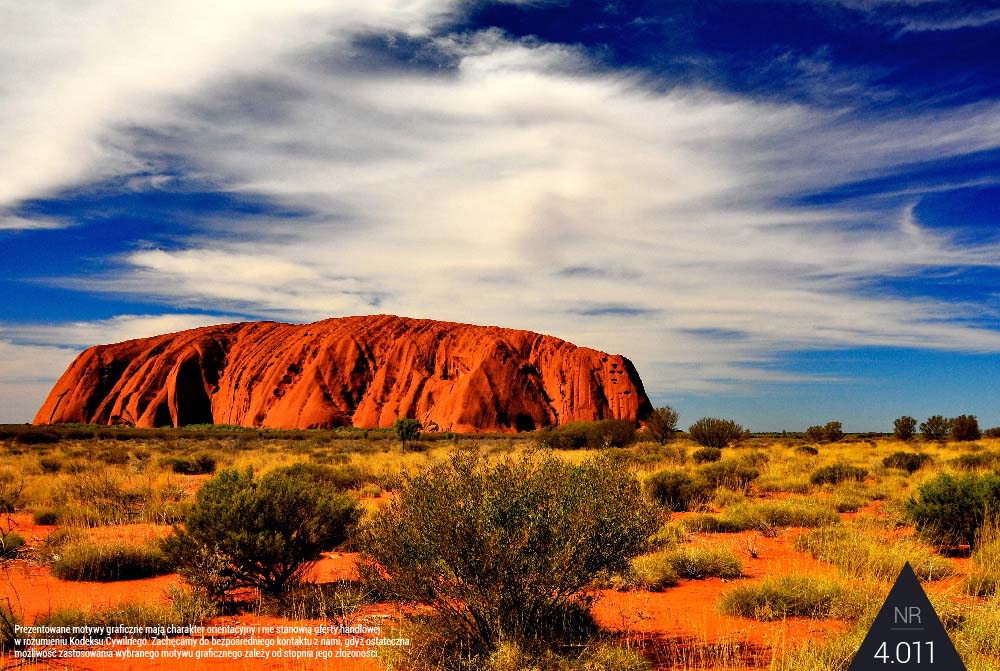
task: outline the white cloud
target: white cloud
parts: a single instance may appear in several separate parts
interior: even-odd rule
[[[22,217],[18,216],[0,214],[0,231],[23,230],[40,230],[64,228],[67,224],[57,220],[49,218]]]
[[[977,325],[987,306],[954,304],[887,293],[880,282],[947,267],[998,265],[996,245],[973,247],[922,226],[913,213],[920,191],[890,211],[880,200],[865,201],[866,210],[794,207],[788,199],[847,182],[883,177],[907,164],[996,148],[1000,137],[1000,103],[987,103],[887,119],[859,119],[847,110],[817,110],[689,88],[652,92],[635,75],[595,73],[576,49],[512,41],[497,32],[436,40],[432,47],[456,60],[455,71],[364,70],[364,61],[351,60],[348,36],[358,29],[422,33],[448,5],[429,3],[315,3],[292,9],[277,3],[217,4],[136,5],[132,14],[113,4],[91,3],[67,20],[45,15],[56,9],[1,10],[16,22],[14,89],[24,88],[34,67],[39,86],[0,113],[0,123],[20,130],[10,158],[0,160],[0,204],[131,168],[163,153],[179,156],[200,177],[308,212],[299,218],[204,222],[204,233],[175,249],[143,249],[117,257],[118,269],[100,277],[68,278],[72,286],[153,297],[179,310],[199,308],[303,321],[348,314],[384,312],[533,329],[633,357],[651,390],[660,395],[757,381],[811,380],[775,369],[776,354],[793,349],[881,345],[1000,352],[1000,334]],[[133,331],[106,323],[17,331],[36,342],[88,344]],[[163,332],[174,325],[144,321]],[[107,26],[93,17],[117,15]]]

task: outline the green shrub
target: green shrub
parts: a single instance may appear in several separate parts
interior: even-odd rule
[[[912,473],[920,469],[932,461],[930,455],[922,453],[914,453],[899,451],[885,457],[882,462],[883,466],[887,468],[894,468],[907,471],[908,473]]]
[[[377,593],[432,606],[475,648],[488,653],[503,640],[523,641],[551,636],[553,626],[587,601],[586,589],[601,571],[616,573],[625,569],[629,559],[642,551],[649,535],[659,527],[661,517],[642,497],[638,481],[605,458],[590,459],[578,465],[567,464],[553,454],[525,454],[492,464],[478,452],[459,452],[417,474],[407,475],[395,499],[382,507],[365,526],[359,540],[362,577]]]
[[[833,617],[845,599],[846,592],[842,585],[832,580],[805,575],[792,574],[768,578],[760,583],[738,587],[723,594],[719,606],[722,613],[767,621],[797,616],[816,618]]]
[[[12,513],[21,508],[24,503],[23,493],[24,489],[24,483],[22,479],[17,481],[9,480],[0,481],[0,513]]]
[[[649,416],[645,421],[645,432],[652,440],[658,442],[661,446],[672,439],[677,430],[677,424],[679,417],[678,413],[669,406],[664,406],[653,410]]]
[[[709,462],[715,462],[720,460],[722,456],[722,450],[719,448],[709,447],[705,447],[694,451],[692,454],[692,459],[696,465]]]
[[[608,419],[594,422],[573,422],[539,432],[539,442],[548,447],[555,449],[596,449],[619,448],[625,447],[635,442],[636,430],[632,422],[625,420]]]
[[[16,557],[21,549],[25,546],[26,542],[22,535],[13,530],[9,530],[0,534],[0,560],[12,559]]]
[[[188,475],[211,474],[215,472],[217,465],[217,461],[214,455],[204,453],[182,457],[168,457],[161,459],[159,463],[162,467],[171,469],[174,473]]]
[[[368,484],[378,483],[378,476],[363,467],[352,464],[347,464],[332,466],[307,462],[301,462],[285,468],[285,472],[291,477],[298,480],[307,481],[318,486],[329,487],[341,491],[360,489]]]
[[[915,435],[917,427],[917,420],[910,416],[903,416],[894,420],[894,434],[897,439],[904,441],[909,441]]]
[[[987,511],[1000,510],[1000,475],[968,475],[957,477],[947,474],[942,474],[920,486],[918,493],[906,503],[906,513],[921,535],[931,542],[942,544],[975,544],[977,533],[984,522]]]
[[[838,484],[844,481],[863,481],[868,475],[867,469],[843,464],[834,464],[822,467],[813,472],[810,477],[810,482],[815,485],[830,484]]]
[[[286,469],[275,469],[256,479],[251,468],[245,471],[224,470],[203,485],[185,519],[183,528],[175,527],[174,534],[164,540],[164,549],[181,574],[190,581],[218,598],[224,598],[227,588],[247,587],[256,588],[266,595],[280,600],[287,589],[296,585],[310,565],[325,551],[332,549],[344,541],[349,530],[359,519],[360,511],[355,500],[306,480],[299,480]]]
[[[830,421],[823,428],[823,437],[828,442],[836,442],[843,439],[844,435],[841,422],[837,421]]]
[[[675,522],[669,522],[662,526],[654,533],[647,538],[647,548],[651,551],[657,551],[674,548],[679,545],[688,541],[690,537],[683,525]]]
[[[52,444],[59,442],[61,438],[58,432],[46,430],[29,430],[18,433],[14,439],[15,443],[26,445]]]
[[[668,557],[669,553],[665,552],[642,555],[631,560],[629,568],[626,572],[625,583],[628,588],[657,592],[678,584],[679,577],[672,563]]]
[[[40,525],[55,525],[59,523],[60,519],[60,512],[58,509],[45,507],[34,511],[32,518],[35,524]]]
[[[981,439],[981,434],[976,416],[972,415],[961,415],[950,420],[951,432],[952,438],[957,441],[972,441]]]
[[[835,510],[823,502],[807,499],[790,499],[785,501],[736,504],[728,508],[720,515],[691,516],[682,522],[689,530],[717,533],[731,533],[748,530],[758,530],[764,532],[776,531],[781,527],[816,527],[837,524],[840,520]]]
[[[410,418],[397,418],[394,425],[394,431],[397,437],[405,448],[407,444],[418,439],[423,426],[418,420]]]
[[[646,482],[645,489],[650,499],[672,511],[686,511],[706,502],[710,499],[715,487],[703,479],[693,478],[683,471],[664,470],[653,474]]]
[[[173,567],[164,554],[157,545],[137,546],[119,541],[81,541],[68,544],[63,547],[52,567],[52,575],[63,580],[105,582],[142,579],[172,572]]]
[[[927,421],[920,424],[920,431],[926,440],[943,440],[948,436],[951,427],[949,421],[941,415],[935,415],[928,418]]]
[[[811,441],[818,442],[823,441],[825,437],[823,427],[818,425],[815,425],[808,427],[804,433],[806,439]]]
[[[746,490],[750,483],[752,481],[760,476],[760,471],[742,461],[736,460],[723,460],[701,466],[695,472],[696,477],[709,483],[713,488],[726,487],[737,491]]]
[[[713,418],[702,418],[690,426],[688,432],[691,439],[705,447],[722,448],[743,438],[746,432],[744,428],[733,420]]]
[[[56,457],[41,457],[39,460],[39,464],[43,472],[47,474],[52,474],[57,473],[63,468],[63,460]]]
[[[961,470],[976,470],[990,468],[994,467],[998,459],[998,455],[993,452],[980,452],[976,453],[971,453],[963,454],[951,461],[952,465]]]

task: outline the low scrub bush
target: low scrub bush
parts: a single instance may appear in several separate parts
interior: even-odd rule
[[[678,584],[679,576],[673,565],[669,560],[666,552],[642,555],[631,560],[630,565],[625,574],[625,587],[633,589],[638,589],[655,592],[660,591]]]
[[[21,549],[26,545],[26,541],[22,535],[13,530],[9,530],[0,534],[0,560],[12,559],[16,557]]]
[[[35,510],[32,515],[33,522],[38,525],[57,525],[60,521],[60,509],[46,507]]]
[[[650,499],[670,510],[679,512],[690,510],[710,500],[715,487],[703,479],[692,477],[683,471],[665,470],[653,474],[646,482],[645,489]]]
[[[14,442],[19,444],[26,445],[54,444],[59,442],[61,438],[60,434],[56,431],[44,430],[28,430],[19,433],[14,437]]]
[[[978,533],[986,518],[987,511],[1000,510],[1000,475],[966,475],[958,477],[947,474],[942,474],[922,484],[917,493],[906,504],[906,514],[922,537],[935,544],[965,544],[974,545]]]
[[[970,471],[994,468],[998,460],[998,455],[993,452],[984,451],[984,452],[969,453],[963,454],[954,459],[950,463],[956,468],[962,470]]]
[[[809,553],[818,560],[831,563],[839,568],[846,576],[854,578],[862,577],[884,581],[895,580],[905,563],[909,562],[915,573],[923,580],[937,580],[954,575],[955,569],[951,562],[910,539],[887,536],[870,527],[851,526],[831,527],[812,530],[801,535],[795,541],[795,549]]]
[[[816,447],[808,445],[804,445],[796,448],[797,453],[806,455],[811,456],[815,456],[819,454],[819,451]]]
[[[718,577],[730,579],[743,577],[743,569],[740,561],[731,548],[725,547],[699,546],[697,547],[684,547],[669,552],[666,557],[677,575],[682,578],[699,580],[711,577]]]
[[[908,473],[912,473],[922,468],[932,461],[931,455],[923,453],[915,453],[899,451],[885,457],[882,462],[883,466],[887,468],[894,468],[907,471]]]
[[[63,459],[58,457],[49,456],[39,458],[39,465],[44,474],[54,474],[59,472],[63,467]]]
[[[732,443],[742,439],[746,433],[745,429],[733,420],[713,418],[701,418],[689,427],[688,433],[691,439],[701,445],[707,447],[723,448]]]
[[[172,572],[173,567],[156,543],[140,547],[120,541],[94,541],[86,540],[68,544],[62,548],[52,567],[52,575],[63,580],[105,582],[142,579]]]
[[[676,522],[668,522],[662,526],[654,533],[647,538],[647,548],[651,551],[657,551],[675,548],[681,544],[689,541],[689,535],[684,526]]]
[[[223,470],[202,486],[181,527],[175,527],[173,535],[164,540],[164,550],[181,575],[216,598],[223,600],[228,589],[243,587],[255,588],[268,597],[281,600],[288,589],[296,585],[321,552],[333,549],[345,540],[349,530],[360,518],[360,510],[355,500],[316,483],[290,475],[288,469],[275,469],[258,478],[249,470]]]
[[[766,532],[782,527],[796,526],[803,527],[816,527],[837,524],[840,520],[835,510],[825,503],[807,499],[791,499],[785,501],[735,504],[718,515],[706,515],[692,516],[683,520],[683,524],[692,531],[730,533],[748,530],[758,530]]]
[[[726,487],[737,491],[746,490],[751,482],[760,476],[760,470],[740,460],[729,459],[703,465],[695,471],[696,477],[709,483],[713,488]]]
[[[847,606],[848,593],[841,584],[833,580],[806,575],[791,574],[766,579],[760,583],[738,587],[723,594],[719,606],[722,613],[767,621],[798,616],[814,618],[836,617]]]
[[[366,468],[352,464],[344,464],[335,466],[306,462],[302,462],[288,466],[285,470],[289,477],[312,483],[318,486],[329,487],[339,491],[358,490],[370,484],[377,485],[379,477]]]
[[[405,478],[394,500],[380,508],[360,533],[361,574],[373,592],[434,607],[469,649],[488,654],[503,641],[545,641],[569,614],[587,608],[589,585],[600,572],[620,573],[645,548],[648,537],[660,527],[661,517],[643,498],[636,478],[602,457],[571,465],[552,454],[525,454],[492,463],[477,452],[464,451]]]
[[[161,467],[167,468],[178,474],[189,475],[211,474],[215,472],[217,465],[217,460],[214,455],[206,453],[196,454],[197,455],[166,457],[161,459],[159,463]]]
[[[863,481],[868,475],[867,469],[859,467],[842,464],[834,464],[822,467],[813,472],[810,477],[810,482],[815,485],[830,484],[838,484],[845,481]]]
[[[593,422],[574,422],[541,431],[538,436],[539,442],[548,447],[555,449],[600,449],[625,447],[635,442],[636,434],[636,428],[631,421],[610,419]]]
[[[700,464],[710,462],[715,462],[720,460],[722,456],[722,451],[720,448],[710,447],[705,447],[694,451],[691,456],[695,464]]]

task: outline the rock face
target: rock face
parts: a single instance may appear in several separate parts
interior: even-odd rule
[[[275,428],[390,427],[398,417],[416,418],[429,427],[455,432],[528,430],[583,420],[644,418],[651,408],[638,375],[629,359],[577,346],[560,339],[525,331],[381,315],[330,319],[306,325],[260,322],[227,324],[89,348],[78,356],[54,387],[33,421],[37,424],[75,422],[103,424],[126,423],[147,427],[210,423]]]

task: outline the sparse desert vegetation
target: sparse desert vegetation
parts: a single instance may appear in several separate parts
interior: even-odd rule
[[[839,670],[848,662],[904,561],[909,561],[925,585],[970,669],[997,668],[1000,656],[988,623],[1000,621],[997,511],[1000,485],[993,471],[1000,445],[998,438],[872,436],[739,435],[713,448],[671,428],[657,433],[603,422],[521,434],[464,436],[426,431],[404,439],[391,430],[266,431],[204,426],[165,430],[78,426],[2,427],[0,559],[8,576],[0,634],[18,623],[134,622],[187,624],[230,616],[349,622],[374,614],[390,618],[387,629],[412,639],[409,649],[382,651],[381,667],[417,671],[478,668],[501,670],[694,668]],[[90,605],[33,604],[20,574],[82,591],[99,581],[120,598]],[[691,638],[674,640],[679,625]]]

